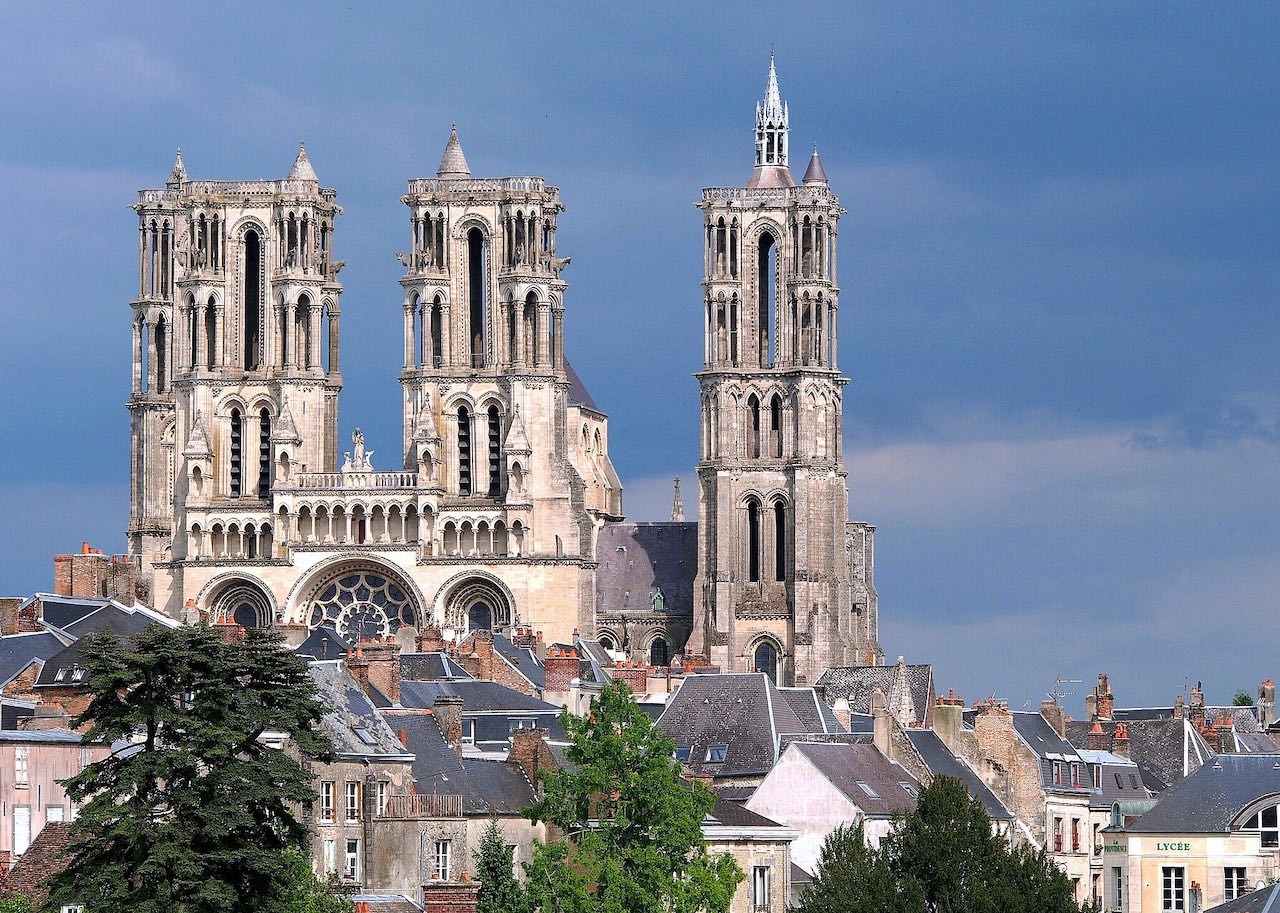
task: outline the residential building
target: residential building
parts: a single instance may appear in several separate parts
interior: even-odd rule
[[[77,774],[86,766],[109,755],[111,747],[83,742],[80,735],[65,728],[36,729],[0,730],[0,852],[9,852],[13,858],[21,857],[48,824],[72,821],[78,810],[60,782]],[[64,714],[59,720],[64,728],[67,722]]]

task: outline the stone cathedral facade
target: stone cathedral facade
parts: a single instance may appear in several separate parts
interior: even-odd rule
[[[813,681],[825,666],[879,662],[870,526],[847,521],[848,491],[840,447],[843,379],[837,368],[836,224],[841,213],[816,154],[799,186],[788,172],[788,118],[771,61],[765,100],[757,106],[756,164],[747,187],[704,190],[706,347],[701,386],[702,449],[698,472],[701,523],[626,524],[619,481],[608,454],[608,417],[591,399],[564,354],[567,259],[557,254],[558,190],[539,177],[474,178],[454,130],[434,177],[411,179],[402,200],[410,217],[399,311],[403,328],[401,453],[375,453],[359,428],[348,441],[338,433],[342,262],[333,256],[340,211],[335,190],[322,187],[303,147],[283,181],[190,180],[180,153],[165,186],[139,194],[139,296],[133,301],[132,482],[128,544],[138,572],[140,600],[188,622],[203,618],[284,627],[298,638],[324,624],[346,638],[411,635],[429,623],[458,639],[471,630],[531,626],[551,642],[594,636],[618,654],[660,663],[695,654],[729,670],[763,669],[782,682]]]

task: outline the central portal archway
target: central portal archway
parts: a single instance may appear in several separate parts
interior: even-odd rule
[[[419,612],[411,585],[390,570],[372,563],[360,561],[340,564],[317,578],[308,588],[300,609],[308,627],[313,630],[322,626],[330,627],[349,644],[356,644],[363,638],[391,637],[402,627],[416,628]]]
[[[468,574],[452,581],[442,588],[443,598],[441,607],[444,626],[455,631],[460,635],[472,630],[485,630],[500,631],[512,626],[514,617],[514,600],[509,589],[497,578],[487,575]]]

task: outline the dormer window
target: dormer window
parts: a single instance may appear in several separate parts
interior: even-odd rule
[[[708,747],[705,758],[705,763],[723,763],[727,755],[727,745],[713,745]]]
[[[655,589],[652,602],[654,612],[660,613],[665,611],[665,599],[663,594],[660,589]]]

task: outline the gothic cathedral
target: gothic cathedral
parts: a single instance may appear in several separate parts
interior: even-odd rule
[[[132,480],[128,549],[139,570],[139,599],[184,621],[206,619],[283,627],[295,641],[323,625],[351,643],[362,637],[407,637],[428,624],[455,639],[474,629],[533,628],[549,642],[595,637],[617,655],[663,664],[678,656],[698,656],[729,671],[765,670],[781,683],[813,682],[826,666],[879,663],[871,526],[847,521],[848,491],[841,446],[842,377],[837,368],[836,228],[841,211],[815,152],[799,186],[788,169],[788,116],[771,60],[765,100],[757,106],[755,166],[746,188],[708,188],[698,205],[705,217],[704,315],[706,346],[701,385],[700,523],[627,523],[608,447],[608,420],[576,375],[563,349],[567,259],[556,254],[559,191],[539,177],[474,178],[454,129],[434,178],[410,179],[405,197],[411,230],[402,284],[403,351],[401,455],[379,458],[358,428],[349,443],[339,438],[341,260],[334,259],[336,191],[322,187],[303,147],[283,181],[191,181],[179,153],[165,188],[139,192],[139,295],[133,303]]]

